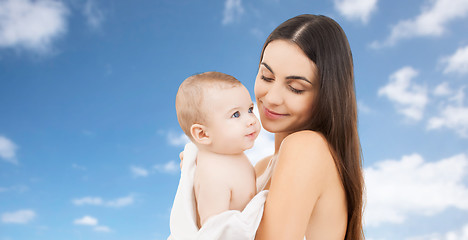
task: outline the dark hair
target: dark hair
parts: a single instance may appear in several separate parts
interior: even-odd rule
[[[364,239],[362,224],[364,183],[362,169],[362,155],[357,126],[357,107],[355,93],[352,55],[346,35],[338,23],[326,16],[305,14],[297,16],[286,21],[277,27],[269,36],[264,44],[261,56],[262,61],[265,47],[271,42],[279,39],[291,41],[298,45],[302,50],[317,66],[320,88],[314,109],[314,113],[309,125],[308,129],[322,133],[327,140],[346,193],[348,216],[346,235],[345,240],[359,240]]]

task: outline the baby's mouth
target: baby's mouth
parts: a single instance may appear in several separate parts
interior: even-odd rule
[[[246,136],[250,138],[254,138],[256,133],[256,131],[255,131],[251,133],[246,135]]]

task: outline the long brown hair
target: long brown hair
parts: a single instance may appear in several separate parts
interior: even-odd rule
[[[280,39],[292,41],[300,47],[303,51],[317,66],[320,88],[309,129],[323,134],[327,140],[333,154],[335,163],[341,178],[346,194],[348,214],[348,219],[345,240],[360,240],[365,238],[362,225],[364,183],[362,169],[362,155],[357,127],[357,107],[355,93],[352,55],[346,35],[338,23],[326,16],[305,14],[297,16],[286,21],[277,27],[268,37],[263,47],[261,58],[267,45],[272,41]]]

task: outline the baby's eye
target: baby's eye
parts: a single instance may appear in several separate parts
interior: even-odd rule
[[[248,109],[248,113],[253,113],[253,107],[251,107]]]
[[[236,118],[240,117],[240,113],[241,112],[237,111],[230,117],[232,118]]]

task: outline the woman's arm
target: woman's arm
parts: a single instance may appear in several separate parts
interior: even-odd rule
[[[334,162],[326,141],[322,135],[318,133],[310,131],[301,131],[290,135],[283,140],[278,154],[278,162],[273,174],[271,181],[270,191],[265,204],[264,214],[255,239],[260,240],[291,239],[303,239],[314,207],[322,192],[326,179],[327,174],[330,173],[330,166],[334,167]]]

